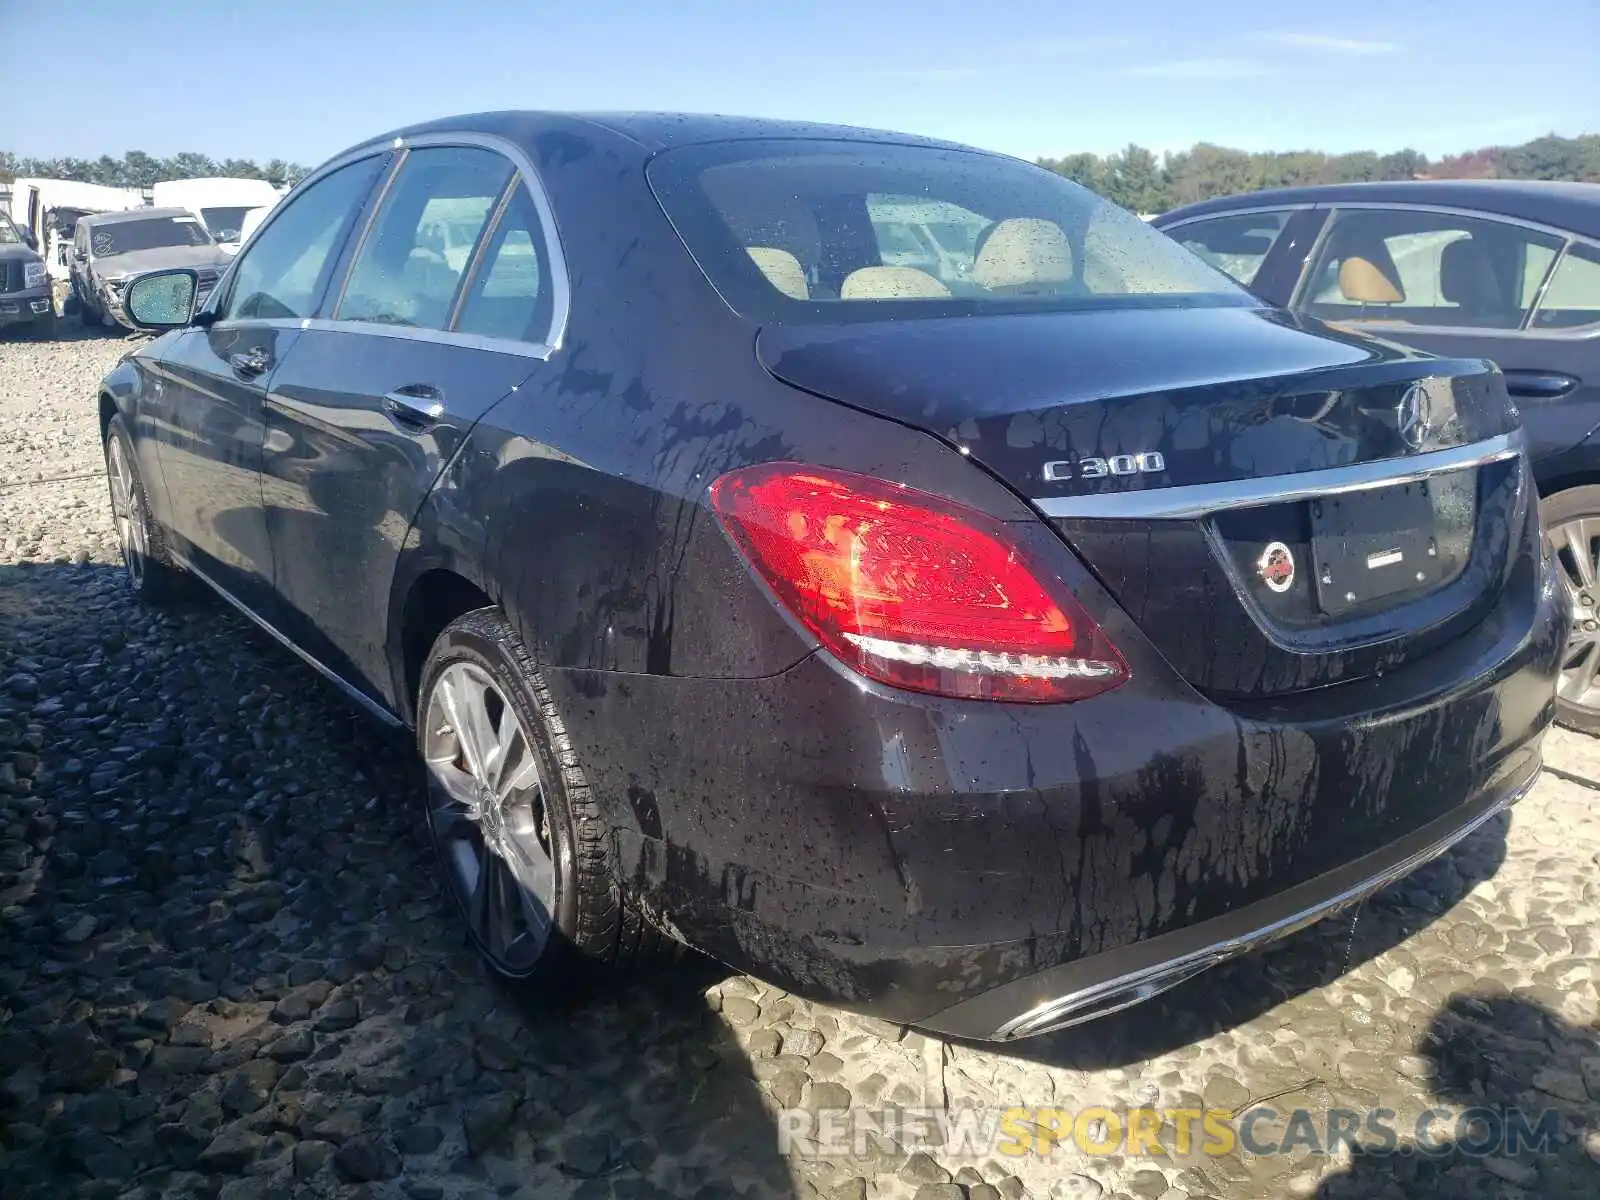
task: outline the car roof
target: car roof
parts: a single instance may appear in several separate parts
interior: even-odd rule
[[[1312,185],[1265,190],[1211,199],[1170,211],[1157,218],[1158,227],[1204,214],[1296,204],[1377,203],[1424,204],[1480,211],[1553,226],[1591,237],[1600,237],[1600,184],[1553,181],[1497,180],[1421,180],[1407,181]]]
[[[145,207],[121,211],[92,214],[81,217],[79,223],[92,226],[105,225],[155,218],[194,217],[188,209],[176,207],[157,208]]]
[[[624,140],[649,153],[699,143],[783,138],[840,140],[885,144],[907,144],[987,154],[993,153],[958,143],[897,132],[792,120],[678,112],[598,112],[502,111],[455,116],[394,130],[354,146],[348,153],[400,139],[432,133],[465,132],[495,135],[523,145],[542,134],[556,132]]]

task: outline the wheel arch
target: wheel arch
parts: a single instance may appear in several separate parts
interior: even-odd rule
[[[442,557],[424,558],[419,555],[397,573],[396,585],[391,595],[388,646],[395,709],[407,723],[416,724],[416,697],[423,665],[436,639],[450,623],[466,613],[495,604],[484,581],[458,561]]]

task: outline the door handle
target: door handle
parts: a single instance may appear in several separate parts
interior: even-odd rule
[[[420,432],[434,425],[445,413],[442,393],[435,386],[424,384],[411,384],[387,393],[382,398],[385,415],[398,427],[408,432]]]
[[[1566,395],[1577,387],[1580,381],[1573,377],[1562,373],[1512,369],[1502,372],[1508,392],[1515,396],[1532,399],[1554,399]]]
[[[257,346],[245,352],[229,356],[229,364],[236,373],[246,378],[253,378],[265,373],[271,367],[271,359],[264,348]]]

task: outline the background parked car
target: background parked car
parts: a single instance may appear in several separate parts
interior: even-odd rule
[[[81,218],[77,223],[71,255],[71,282],[84,324],[97,322],[108,327],[126,323],[122,308],[122,292],[130,278],[149,270],[184,267],[196,270],[198,294],[207,296],[229,261],[199,219],[183,208],[148,208]]]
[[[47,266],[32,243],[32,235],[20,231],[5,213],[0,213],[0,328],[26,326],[37,336],[50,337],[55,332],[56,318]]]
[[[1600,184],[1505,181],[1418,181],[1280,189],[1211,200],[1162,214],[1154,225],[1264,298],[1298,313],[1445,356],[1489,358],[1500,366],[1526,426],[1547,534],[1557,552],[1573,611],[1570,653],[1559,684],[1558,707],[1564,725],[1600,733]]]

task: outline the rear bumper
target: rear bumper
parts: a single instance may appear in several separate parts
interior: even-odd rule
[[[773,678],[731,681],[552,670],[547,675],[573,744],[614,824],[621,869],[630,892],[664,926],[718,959],[806,996],[949,1034],[982,1038],[1017,1036],[1130,999],[1334,910],[1420,864],[1518,796],[1536,773],[1566,631],[1556,586],[1531,537],[1523,543],[1499,602],[1472,631],[1393,672],[1279,699],[1219,705],[1184,682],[1086,575],[1066,580],[1130,661],[1132,682],[1083,704],[1030,706],[921,698],[865,683],[817,654]]]
[[[1002,986],[920,1021],[921,1026],[947,1036],[979,1040],[1012,1040],[1070,1027],[1142,1002],[1211,967],[1268,944],[1352,906],[1443,854],[1521,798],[1535,784],[1539,770],[1538,754],[1529,754],[1509,773],[1515,781],[1477,797],[1388,847],[1270,899],[1186,929],[1042,972]]]

